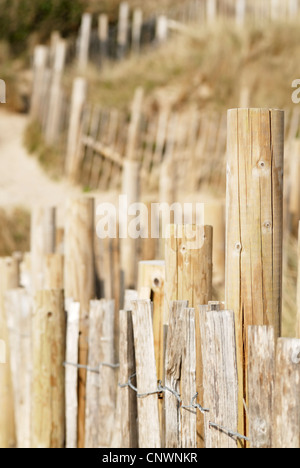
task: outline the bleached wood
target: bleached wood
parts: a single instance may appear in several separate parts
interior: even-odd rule
[[[79,70],[83,70],[87,67],[89,58],[89,47],[91,31],[92,23],[92,15],[89,13],[84,13],[82,17],[82,22],[81,22],[79,42],[78,49],[78,66]]]
[[[296,326],[296,338],[300,339],[300,223],[299,221],[298,238],[298,267],[297,286],[297,307]]]
[[[279,338],[277,342],[276,362],[275,398],[273,428],[274,426],[273,439],[273,448],[282,448],[286,449],[293,448],[300,448],[300,404],[299,400],[300,390],[300,339]]]
[[[186,308],[183,315],[184,337],[184,345],[182,358],[181,381],[181,392],[182,406],[191,406],[193,399],[196,394],[196,359],[195,316],[195,309],[190,308]],[[186,449],[197,448],[197,410],[193,408],[182,408],[181,413],[181,447]]]
[[[122,310],[120,313],[120,349],[119,353],[120,357],[120,363],[119,382],[122,386],[127,383],[130,377],[131,377],[136,373],[135,358],[133,328],[131,312],[127,310]],[[136,393],[131,390],[127,385],[126,387],[120,388],[121,406],[121,422],[122,444],[122,448],[138,448],[138,436],[137,413],[137,400]],[[132,380],[132,384],[136,386],[136,379],[135,376]]]
[[[83,110],[86,99],[87,91],[87,81],[83,78],[76,78],[73,83],[69,122],[66,154],[65,171],[68,178],[75,180],[78,171],[80,155],[78,153],[82,121]]]
[[[64,289],[64,259],[63,255],[58,254],[54,253],[55,254],[49,254],[45,256],[45,276],[44,289]]]
[[[49,50],[47,46],[37,45],[34,50],[34,56],[33,61],[34,75],[33,82],[31,103],[30,110],[30,116],[32,120],[35,120],[41,118],[41,110],[43,91],[43,84],[45,79],[47,62],[49,54]]]
[[[66,365],[65,372],[65,391],[66,413],[66,448],[72,449],[77,448],[77,430],[78,408],[78,371],[76,367],[78,363],[78,349],[79,329],[80,307],[80,302],[75,302],[71,299],[66,299],[67,324],[66,335],[66,362],[68,363],[75,364],[75,366],[70,365]]]
[[[274,404],[275,368],[275,335],[273,327],[261,326],[251,326],[248,330],[248,354],[249,358],[248,371],[248,397],[249,435],[251,448],[272,448],[272,443]]]
[[[91,198],[83,197],[76,200],[69,200],[66,215],[65,238],[65,264],[64,275],[65,293],[66,297],[73,298],[76,302],[80,302],[80,326],[79,349],[79,362],[82,366],[87,364],[87,360],[88,346],[87,342],[88,336],[88,321],[90,301],[96,297],[95,284],[94,243],[94,200]],[[86,373],[86,369],[79,369],[78,396],[78,449],[83,447],[85,438],[84,434],[85,420],[85,393]]]
[[[188,305],[188,301],[173,301],[170,306],[170,314],[166,347],[165,380],[165,386],[180,394],[180,388],[182,361],[183,353],[185,342],[184,311]],[[166,430],[165,439],[166,448],[179,448],[181,445],[181,414],[179,402],[173,393],[167,392],[165,395],[165,426]]]
[[[10,359],[12,374],[14,401],[17,442],[17,448],[30,448],[31,438],[31,400],[32,396],[31,391],[32,360],[31,343],[31,326],[32,304],[32,298],[25,289],[15,289],[6,292],[5,305],[9,335],[10,355]]]
[[[137,385],[138,393],[142,395],[157,390],[157,380],[153,336],[151,312],[151,304],[149,300],[132,301],[132,312],[136,363]],[[139,443],[139,448],[160,448],[161,444],[160,437],[160,430],[158,406],[158,398],[156,394],[138,398]]]
[[[246,371],[248,363],[247,352],[247,331],[249,325],[274,325],[276,337],[280,332],[280,325],[282,294],[282,226],[283,190],[283,156],[284,114],[281,110],[258,109],[232,109],[228,113],[227,178],[226,275],[226,308],[234,310],[236,319],[238,372],[239,376],[239,432],[244,433],[244,410],[243,401],[246,397],[247,391],[243,383],[247,381]]]
[[[200,307],[200,324],[203,370],[203,407],[210,410],[205,416],[205,448],[237,448],[237,440],[225,433],[225,431],[210,426],[210,421],[237,433],[238,417],[238,386],[237,371],[235,330],[234,315],[233,311],[212,311],[205,307]]]
[[[32,292],[34,296],[36,291],[43,289],[45,286],[45,255],[55,253],[56,223],[56,209],[53,207],[37,207],[32,211],[31,222],[31,278]]]
[[[212,226],[178,225],[171,225],[165,243],[166,278],[165,287],[165,310],[164,323],[168,324],[168,310],[170,306],[170,302],[174,300],[188,300],[189,307],[197,307],[201,304],[207,304],[212,298]],[[202,403],[202,395],[203,389],[202,385],[201,342],[199,332],[198,314],[196,314],[196,336],[197,366],[196,377],[197,381],[198,403]],[[197,439],[199,448],[203,446],[204,429],[203,424],[203,417],[201,413],[197,411]]]
[[[134,10],[132,24],[132,52],[136,54],[140,52],[141,42],[141,36],[143,21],[143,13],[141,9],[138,8]]]
[[[15,423],[14,406],[12,384],[12,377],[10,364],[9,341],[5,308],[5,296],[6,292],[19,287],[19,265],[17,260],[11,257],[7,257],[5,258],[0,258],[0,339],[2,340],[5,351],[6,365],[0,365],[0,443],[0,448],[11,448],[15,447],[16,441]]]
[[[117,37],[118,51],[118,56],[120,60],[124,57],[127,47],[128,38],[129,16],[129,5],[127,2],[123,2],[120,4],[119,11],[118,33]]]
[[[32,346],[33,364],[32,387],[32,429],[32,437],[31,448],[63,448],[65,437],[65,384],[63,363],[65,360],[65,317],[63,291],[53,290],[51,291],[37,291],[32,321]]]

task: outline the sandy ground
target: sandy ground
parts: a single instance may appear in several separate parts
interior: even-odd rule
[[[23,145],[23,135],[25,127],[27,123],[27,116],[12,113],[0,108],[0,206],[7,209],[17,206],[26,208],[30,210],[37,205],[50,206],[56,206],[58,209],[58,220],[63,221],[65,203],[68,198],[82,196],[82,189],[72,186],[64,180],[57,182],[50,179],[34,157],[29,155]]]

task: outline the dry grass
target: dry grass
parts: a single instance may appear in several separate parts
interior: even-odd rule
[[[281,25],[271,26],[266,30],[250,27],[241,32],[230,25],[221,24],[212,29],[206,28],[189,28],[192,36],[174,32],[173,37],[165,46],[155,49],[151,48],[140,57],[133,57],[118,64],[109,65],[100,73],[96,67],[90,66],[85,74],[89,80],[89,99],[105,107],[127,108],[137,86],[143,86],[151,103],[171,102],[174,107],[184,107],[192,103],[201,109],[208,109],[222,111],[239,105],[241,89],[246,86],[250,91],[250,107],[265,107],[286,108],[292,106],[291,96],[292,92],[291,85],[295,78],[299,78],[297,62],[290,58],[300,56],[300,31],[298,25]],[[65,82],[69,89],[76,72],[75,68],[70,68],[65,78]]]
[[[24,252],[29,251],[30,245],[30,216],[28,212],[22,208],[17,208],[10,212],[6,212],[4,209],[0,208],[0,223],[1,227],[0,234],[0,256],[10,256],[13,252],[20,251]]]

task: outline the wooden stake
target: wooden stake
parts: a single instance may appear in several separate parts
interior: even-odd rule
[[[45,278],[44,289],[64,289],[64,258],[62,255],[54,253],[56,254],[50,254],[46,255],[45,260]]]
[[[129,14],[129,6],[127,2],[122,2],[120,5],[119,13],[118,34],[117,40],[118,50],[118,57],[119,59],[123,59],[127,49],[128,36]]]
[[[121,385],[125,385],[136,372],[135,360],[133,328],[131,312],[127,310],[120,311],[120,349],[119,353],[120,357],[120,365],[119,380]],[[121,404],[121,417],[122,447],[124,448],[138,448],[137,406],[137,401],[136,394],[127,386],[120,388]],[[132,377],[132,383],[135,387],[136,384],[136,378]]]
[[[181,379],[181,390],[182,408],[181,417],[182,421],[181,440],[181,448],[197,448],[197,410],[190,408],[183,408],[191,406],[193,399],[197,393],[196,388],[196,360],[195,313],[195,309],[188,308],[184,310],[183,320],[184,330],[184,345],[182,358]]]
[[[297,308],[296,327],[296,338],[300,339],[300,223],[299,221],[298,241],[298,267],[297,286]]]
[[[109,448],[112,436],[115,400],[115,377],[113,369],[100,363],[114,364],[114,305],[113,301],[101,300],[103,301],[91,301],[90,307],[89,328],[89,348],[88,365],[86,389],[86,413],[85,448],[95,448],[104,447]]]
[[[134,10],[133,16],[132,27],[132,52],[136,54],[140,53],[141,41],[141,37],[143,21],[143,14],[142,10],[138,8]]]
[[[300,448],[300,407],[299,403],[300,387],[300,340],[294,339],[280,338],[277,343],[276,364],[275,399],[273,427],[274,429],[273,448]]]
[[[91,31],[92,23],[92,16],[89,12],[82,15],[82,22],[81,22],[79,42],[78,53],[78,66],[79,70],[85,70],[88,64],[89,56],[89,48]]]
[[[170,306],[170,318],[169,322],[166,349],[165,386],[180,395],[180,388],[182,361],[183,352],[185,344],[184,339],[185,334],[184,319],[184,311],[187,307],[188,303],[187,301],[173,301]],[[176,397],[173,393],[167,392],[165,395],[165,426],[166,430],[165,439],[166,448],[177,448],[181,446],[181,417],[180,406]]]
[[[275,367],[275,343],[274,328],[265,326],[251,326],[248,330],[248,354],[249,358],[248,373],[248,397],[249,403],[248,407],[249,423],[249,433],[251,448],[272,448],[272,442],[274,405]]]
[[[142,289],[146,286],[149,290],[150,296],[147,298],[152,300],[153,304],[153,324],[154,344],[156,360],[156,365],[158,380],[163,380],[164,357],[163,354],[163,325],[164,303],[165,264],[165,261],[144,261],[139,262],[138,279],[138,286],[139,298],[141,298]]]
[[[79,353],[79,364],[83,365],[87,365],[88,346],[88,321],[90,300],[94,299],[96,294],[95,287],[94,244],[94,199],[84,197],[77,200],[69,201],[66,216],[65,241],[65,294],[67,298],[71,298],[80,303],[80,322]],[[78,408],[78,448],[83,448],[85,437],[85,395],[86,373],[85,369],[79,369]]]
[[[6,292],[19,287],[19,265],[17,259],[6,257],[8,258],[0,258],[0,339],[5,347],[5,351],[6,365],[0,365],[0,443],[0,448],[15,448],[16,440],[14,406],[13,396],[12,377],[10,364],[9,341],[4,300]]]
[[[66,41],[60,40],[57,44],[55,50],[55,54],[52,75],[51,80],[51,84],[49,104],[46,127],[45,136],[45,140],[48,145],[53,145],[57,143],[59,134],[61,114],[62,102],[62,93],[61,84],[62,76],[66,58]]]
[[[78,409],[78,370],[76,366],[78,363],[78,347],[79,329],[80,307],[80,303],[72,300],[66,300],[67,321],[66,342],[66,357],[65,380],[65,391],[66,413],[66,448],[77,448],[77,431]]]
[[[30,448],[31,444],[31,402],[32,398],[31,387],[32,358],[31,343],[31,334],[32,326],[31,322],[32,310],[32,302],[31,297],[25,289],[15,289],[6,292],[5,306],[7,318],[7,324],[9,332],[10,360],[12,373],[16,427],[17,443],[17,448]]]
[[[49,51],[47,47],[39,45],[35,47],[34,52],[33,65],[34,71],[34,75],[32,93],[31,103],[30,110],[30,116],[32,120],[41,119],[41,109],[43,90],[43,84],[45,79],[46,69]]]
[[[162,43],[166,41],[168,37],[168,20],[166,16],[165,16],[162,15],[157,18],[156,27],[156,40],[158,44]]]
[[[80,162],[79,157],[78,150],[80,138],[80,133],[82,121],[83,110],[86,99],[87,89],[87,81],[83,78],[77,78],[74,80],[71,100],[70,117],[67,142],[66,158],[65,171],[68,178],[75,181]]]
[[[274,325],[276,337],[280,332],[282,292],[282,219],[283,193],[283,155],[284,113],[278,110],[256,109],[236,109],[228,111],[228,157],[227,170],[226,283],[226,308],[234,310],[236,318],[238,370],[239,378],[239,432],[244,433],[244,410],[243,401],[247,394],[246,388],[248,359],[247,332],[249,325]]]
[[[157,390],[157,380],[155,360],[151,313],[151,305],[150,300],[140,300],[132,302],[132,312],[136,362],[137,385],[138,393],[141,395],[147,394],[144,398],[143,396],[138,397],[139,433],[139,448],[160,448],[161,444],[160,439],[160,429],[158,407],[158,398],[156,394],[148,395],[150,393]]]
[[[38,207],[33,210],[31,220],[31,272],[32,278],[31,282],[33,295],[37,291],[43,289],[45,286],[45,255],[55,253],[56,223],[56,209],[52,207],[50,208]]]
[[[205,444],[206,448],[237,448],[237,440],[229,435],[226,429],[237,433],[238,417],[238,386],[236,352],[236,345],[234,315],[233,311],[219,311],[209,310],[209,307],[202,306],[200,309],[200,324],[203,370],[203,407],[210,410],[205,417]],[[212,423],[213,423],[221,427],[213,427]]]
[[[108,17],[106,14],[102,14],[99,16],[98,23],[98,35],[100,42],[101,61],[103,62],[107,57],[108,53],[108,48],[109,30],[109,26]]]
[[[36,297],[35,306],[33,316],[33,345],[32,349],[33,357],[33,370],[32,393],[34,397],[32,400],[32,448],[64,448],[65,426],[65,401],[64,370],[63,363],[65,360],[65,323],[64,300],[62,291],[56,290],[57,291],[38,291]]]

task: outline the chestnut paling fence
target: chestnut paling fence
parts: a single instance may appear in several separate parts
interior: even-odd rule
[[[171,224],[160,244],[151,238],[139,240],[128,238],[99,239],[96,235],[97,214],[93,196],[70,200],[66,209],[64,229],[56,227],[55,208],[42,207],[32,213],[31,252],[0,259],[1,336],[7,347],[7,363],[0,365],[1,381],[0,442],[2,447],[184,447],[193,448],[216,447],[299,447],[300,322],[298,313],[295,338],[281,337],[283,207],[284,203],[283,182],[284,116],[282,111],[263,109],[235,109],[228,112],[227,156],[226,241],[226,273],[224,302],[213,302],[214,257],[213,230],[218,234],[218,225]],[[136,160],[128,158],[126,170],[128,194],[134,195]]]

